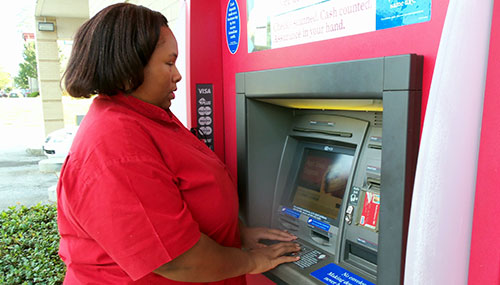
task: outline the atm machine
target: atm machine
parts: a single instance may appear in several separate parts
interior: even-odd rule
[[[402,284],[406,242],[412,191],[419,143],[420,127],[422,57],[413,54],[243,73],[236,74],[238,175],[242,217],[249,226],[263,226],[284,229],[296,235],[302,248],[299,261],[281,265],[264,275],[279,284]]]

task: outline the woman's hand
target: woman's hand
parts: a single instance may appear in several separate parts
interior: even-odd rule
[[[240,223],[240,230],[242,243],[242,247],[246,249],[257,249],[267,247],[265,244],[258,242],[263,239],[287,242],[294,241],[297,237],[285,231],[274,229],[259,227],[247,227]]]
[[[299,257],[293,254],[301,250],[299,244],[292,242],[297,239],[297,237],[285,231],[261,227],[246,227],[242,221],[240,221],[240,229],[242,245],[242,249],[248,249],[247,253],[250,255],[253,266],[253,268],[248,274],[256,274],[268,271],[283,263],[292,262],[299,260]],[[271,245],[267,245],[261,242],[261,240],[277,241],[277,243]]]
[[[256,274],[270,270],[280,264],[288,262],[294,262],[300,258],[293,253],[300,251],[300,247],[297,243],[291,242],[282,242],[265,247],[248,250],[242,250],[238,248],[222,246],[204,234],[201,234],[200,239],[194,246],[179,256],[155,269],[153,272],[157,274],[176,281],[189,282],[211,282],[218,281],[238,276],[249,273]]]
[[[250,250],[249,253],[253,262],[253,268],[248,274],[257,274],[265,272],[270,270],[283,263],[292,262],[299,260],[299,257],[293,254],[300,250],[299,244],[291,242],[283,242]]]

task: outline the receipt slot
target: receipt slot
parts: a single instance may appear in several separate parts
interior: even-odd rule
[[[248,225],[273,227],[287,230],[297,236],[302,249],[299,262],[280,265],[265,275],[279,284],[383,284],[402,284],[406,241],[413,183],[419,142],[420,128],[422,57],[414,54],[242,73],[236,74],[238,176],[241,204],[241,215]]]

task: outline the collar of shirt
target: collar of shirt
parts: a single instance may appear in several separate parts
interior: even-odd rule
[[[175,117],[173,113],[168,109],[166,110],[162,108],[152,104],[143,101],[134,97],[134,96],[121,93],[112,96],[106,95],[99,95],[99,97],[114,101],[125,105],[129,108],[152,120],[170,123],[176,123]]]

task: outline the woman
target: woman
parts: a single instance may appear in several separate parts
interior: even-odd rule
[[[62,169],[58,187],[58,223],[61,238],[59,254],[67,266],[66,284],[179,284],[183,282],[215,282],[219,284],[245,284],[244,274],[264,272],[282,263],[299,259],[288,254],[300,250],[292,241],[295,237],[283,231],[260,228],[247,228],[239,225],[237,192],[233,181],[222,162],[201,142],[186,129],[169,110],[176,86],[181,77],[175,65],[178,53],[176,40],[163,15],[143,7],[123,3],[107,7],[81,26],[75,37],[73,50],[64,77],[65,88],[72,97],[88,97],[92,94],[98,94],[81,125]],[[272,239],[284,242],[267,247],[259,243],[259,239]]]

